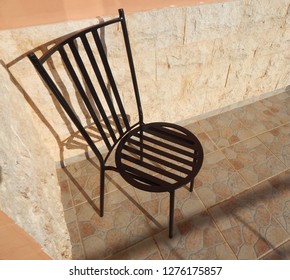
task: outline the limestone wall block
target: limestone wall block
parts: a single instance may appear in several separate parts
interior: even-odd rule
[[[242,1],[230,1],[225,3],[217,3],[205,5],[188,7],[186,10],[186,12],[185,42],[188,43],[194,42],[202,40],[221,38],[231,33],[236,31],[239,27],[242,16]]]
[[[1,194],[0,199],[0,208],[11,217],[22,227],[38,241],[45,251],[52,257],[57,259],[70,258],[71,254],[71,248],[69,236],[63,215],[63,207],[60,198],[60,189],[56,177],[55,164],[54,160],[47,151],[42,137],[32,121],[33,117],[29,107],[23,96],[12,82],[5,68],[1,65],[0,70],[0,91],[2,97],[0,101],[1,134],[0,141],[0,157],[1,175],[0,190]]]
[[[131,45],[138,51],[144,49],[150,49],[171,47],[177,45],[182,45],[184,39],[185,17],[185,8],[181,7],[176,7],[174,8],[168,8],[160,10],[156,10],[139,13],[134,13],[127,17],[128,23],[128,27]]]
[[[289,0],[274,1],[266,0],[260,0],[256,1],[248,0],[243,0],[243,15],[240,28],[243,32],[250,32],[257,30],[267,30],[280,27],[285,25],[289,16]]]
[[[198,75],[200,71],[201,66],[207,63],[211,60],[211,56],[213,45],[211,41],[201,41],[194,44],[190,44],[183,46],[178,46],[171,48],[157,49],[156,54],[156,76],[157,80],[166,78],[170,79],[174,79],[178,76],[194,75]]]

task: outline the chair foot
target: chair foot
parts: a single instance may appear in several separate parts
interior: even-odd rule
[[[194,179],[193,179],[190,184],[190,192],[193,192],[194,183]]]
[[[174,205],[175,191],[171,191],[170,194],[170,199],[169,216],[169,238],[172,238],[173,237],[173,233],[174,217]]]

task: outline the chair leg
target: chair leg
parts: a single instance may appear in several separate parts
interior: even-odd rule
[[[100,216],[103,217],[104,213],[104,202],[105,186],[105,168],[101,168],[100,177]]]
[[[143,161],[143,129],[141,125],[140,136],[140,160]]]
[[[193,192],[194,183],[194,179],[193,179],[190,184],[190,192]]]
[[[171,191],[170,194],[170,199],[169,220],[169,238],[172,238],[173,237],[173,233],[174,217],[174,205],[175,191]]]

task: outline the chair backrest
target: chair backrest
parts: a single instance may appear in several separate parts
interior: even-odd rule
[[[108,150],[108,155],[123,136],[134,127],[143,123],[143,116],[134,66],[127,28],[125,18],[124,12],[121,8],[119,11],[119,17],[109,20],[65,36],[63,40],[54,46],[38,58],[33,51],[27,55],[44,81],[87,142],[100,161],[104,162],[104,158],[96,146],[94,141],[74,109],[71,102],[66,99],[67,89],[63,89],[63,82],[56,79],[47,69],[47,65],[53,60],[55,55],[60,60],[65,72],[72,84],[75,91],[81,100],[98,131]],[[121,23],[121,31],[123,35],[126,52],[137,106],[139,120],[135,123],[131,124],[125,110],[106,52],[106,47],[103,43],[100,35],[103,28]]]

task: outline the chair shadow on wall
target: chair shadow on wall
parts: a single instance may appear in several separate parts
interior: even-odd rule
[[[58,101],[45,84],[44,84],[58,113],[69,132],[69,136],[63,140],[53,125],[47,118],[33,98],[22,86],[10,69],[12,67],[27,57],[28,51],[7,64],[2,61],[0,63],[5,67],[9,74],[12,82],[23,96],[31,108],[41,121],[48,129],[55,139],[59,148],[60,165],[62,170],[84,198],[91,206],[97,214],[100,214],[100,210],[96,205],[91,196],[84,189],[75,176],[66,165],[64,155],[65,150],[79,149],[83,150],[87,161],[89,161],[96,169],[96,173],[100,173],[100,167],[91,157],[88,145],[78,130],[74,129],[68,117]],[[116,181],[106,174],[106,179],[110,179],[113,185],[126,196],[128,200],[132,202],[142,213],[154,223],[157,227],[162,228],[160,224]],[[47,65],[59,87],[61,88],[69,105],[71,101],[70,97],[72,93],[68,91],[65,84],[61,80],[53,61],[48,61]],[[85,127],[88,133],[95,143],[102,143],[102,137],[93,123],[90,118],[86,118],[87,126]],[[71,33],[48,42],[29,51],[44,53],[52,47],[65,39],[72,34]],[[78,92],[76,88],[74,93],[80,109],[83,116],[90,116],[84,104],[82,99],[78,96]],[[100,35],[105,51],[106,49],[105,32],[101,29]],[[111,93],[111,89],[109,83],[107,85],[108,92]],[[109,117],[110,124],[114,124],[113,119]],[[99,22],[103,22],[103,18],[98,18]],[[114,131],[118,129],[112,125]],[[99,113],[94,105],[95,112]],[[131,117],[127,115],[129,122]],[[96,183],[96,189],[98,186],[96,181]],[[95,103],[91,102],[92,106]],[[105,123],[103,127],[105,128]]]

